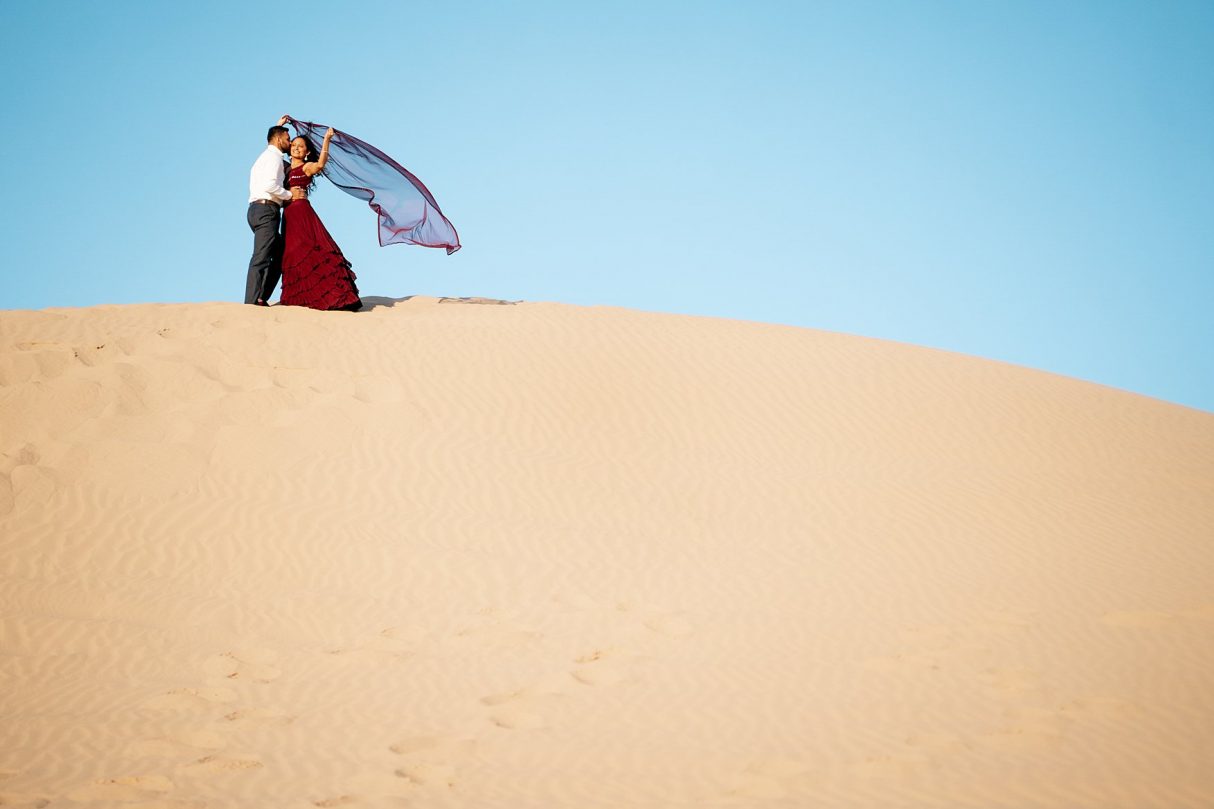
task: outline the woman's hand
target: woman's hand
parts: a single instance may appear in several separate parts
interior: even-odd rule
[[[335,133],[333,128],[329,127],[324,136],[320,152],[317,161],[314,163],[306,164],[304,168],[305,174],[311,176],[323,170],[327,164],[328,158],[328,154],[330,142]]]
[[[290,120],[290,116],[283,114],[280,118],[276,126],[285,126],[288,121]]]

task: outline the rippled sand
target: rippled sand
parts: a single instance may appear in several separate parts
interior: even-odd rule
[[[568,305],[414,298],[351,314],[225,304],[147,305],[0,313],[0,806],[40,807],[925,807],[1201,807],[1214,799],[1214,415],[1042,372],[900,344],[797,328]]]

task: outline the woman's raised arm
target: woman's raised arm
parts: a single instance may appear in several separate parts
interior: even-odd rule
[[[330,142],[335,133],[333,128],[329,127],[324,136],[321,150],[317,162],[304,164],[304,173],[308,176],[313,176],[323,170],[328,160],[328,153]]]

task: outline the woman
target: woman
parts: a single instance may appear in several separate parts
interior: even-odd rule
[[[292,196],[283,211],[282,293],[279,303],[323,310],[358,310],[361,304],[351,266],[311,206],[308,197],[316,177],[325,167],[334,130],[330,127],[325,134],[319,155],[315,155],[308,141],[300,136],[291,141],[290,150],[291,164],[285,184]]]

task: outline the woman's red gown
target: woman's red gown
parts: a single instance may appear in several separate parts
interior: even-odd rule
[[[282,289],[280,304],[302,306],[323,310],[354,310],[362,307],[351,266],[306,198],[287,203],[283,215]],[[306,176],[302,166],[289,170],[286,187],[307,187],[313,179]]]

